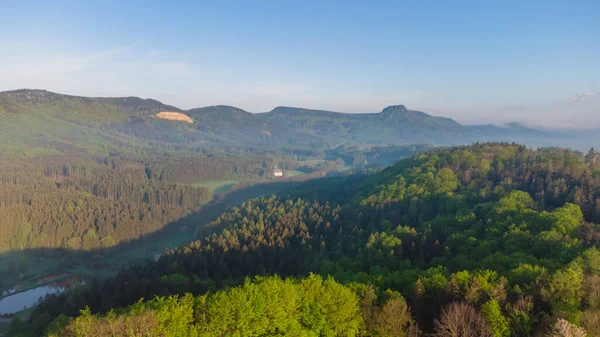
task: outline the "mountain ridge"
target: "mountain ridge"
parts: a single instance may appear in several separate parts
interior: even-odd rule
[[[234,106],[224,104],[203,106],[188,109],[184,109],[164,103],[158,100],[151,98],[144,98],[137,96],[82,96],[58,93],[44,89],[17,89],[13,90],[0,91],[0,98],[4,96],[21,98],[20,103],[27,103],[22,101],[24,95],[28,98],[42,97],[58,99],[59,98],[79,99],[92,101],[115,102],[136,102],[140,103],[145,102],[159,105],[174,111],[181,112],[193,112],[212,109],[228,109],[255,115],[275,113],[289,113],[293,112],[310,113],[320,113],[350,116],[374,115],[378,114],[387,115],[394,115],[400,113],[409,113],[413,112],[431,117],[448,119],[460,124],[449,117],[435,116],[424,112],[413,110],[408,110],[405,105],[391,105],[384,108],[379,112],[374,112],[352,113],[319,109],[314,109],[290,106],[278,106],[267,112],[253,112]],[[35,103],[30,101],[29,103]]]
[[[322,113],[326,115],[335,115],[351,117],[379,115],[394,116],[410,114],[414,116],[436,118],[447,120],[461,126],[490,126],[495,124],[477,124],[465,125],[449,117],[432,115],[428,113],[416,110],[409,110],[404,104],[392,105],[388,106],[377,112],[371,112],[353,113],[320,109],[315,109],[291,106],[278,106],[267,112],[252,112],[239,107],[223,104],[203,106],[187,109],[180,108],[174,105],[167,104],[152,98],[144,98],[137,96],[84,96],[65,94],[55,92],[44,89],[17,89],[11,90],[0,91],[0,99],[4,97],[13,98],[20,98],[19,103],[35,103],[40,101],[39,97],[46,98],[51,98],[55,101],[60,98],[65,99],[77,99],[102,102],[105,103],[128,103],[132,105],[136,103],[140,104],[145,103],[152,105],[161,106],[166,110],[178,112],[192,113],[203,112],[211,110],[222,110],[222,112],[229,112],[244,113],[252,115],[274,114],[277,113],[289,114],[293,113],[310,114]],[[523,124],[516,122],[507,122],[502,125],[512,125]],[[23,95],[31,100],[28,102],[23,102]],[[523,125],[525,127],[538,130],[536,128]],[[38,99],[32,102],[31,99]]]
[[[464,125],[451,118],[431,115],[421,111],[408,109],[405,105],[390,105],[375,113],[351,113],[283,106],[279,106],[267,112],[255,113],[230,105],[218,105],[186,109],[182,109],[151,98],[145,99],[133,96],[123,97],[88,97],[58,94],[50,91],[37,89],[20,89],[0,92],[0,113],[26,113],[29,117],[17,117],[12,121],[18,126],[27,119],[26,123],[20,128],[27,129],[31,123],[43,127],[49,118],[65,124],[64,129],[87,127],[112,130],[142,138],[146,141],[156,139],[180,142],[190,142],[225,144],[235,146],[268,146],[273,147],[302,146],[326,148],[342,144],[353,145],[408,145],[413,144],[458,145],[480,141],[501,141],[520,142],[532,146],[552,146],[565,145],[564,141],[577,136],[571,135],[567,137],[557,132],[543,131],[517,123],[508,123],[504,126],[488,125]],[[165,111],[181,113],[190,117],[196,123],[189,123],[186,127],[173,120],[151,119],[154,115]],[[587,141],[580,139],[576,145],[582,149],[590,147]],[[18,142],[18,133],[15,139],[9,137],[8,141]],[[84,136],[74,144],[86,141]],[[58,134],[58,138],[64,138],[65,134]],[[81,130],[82,135],[89,131]]]

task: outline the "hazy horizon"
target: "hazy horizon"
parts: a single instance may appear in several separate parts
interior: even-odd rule
[[[454,119],[464,124],[518,122],[552,128],[600,128],[600,68],[596,65],[600,56],[600,24],[595,16],[600,9],[600,3],[584,2],[577,4],[504,2],[500,4],[465,3],[437,5],[382,3],[376,5],[321,3],[238,3],[234,12],[228,5],[183,3],[177,6],[149,3],[142,6],[109,1],[97,4],[61,1],[50,4],[8,4],[3,12],[4,35],[0,41],[5,48],[0,56],[0,90],[38,88],[60,93],[83,96],[136,96],[155,99],[184,109],[216,105],[231,105],[253,112],[269,111],[277,105],[355,113],[381,111],[385,106],[402,104],[411,109]]]

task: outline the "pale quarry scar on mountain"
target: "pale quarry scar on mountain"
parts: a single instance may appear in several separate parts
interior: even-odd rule
[[[184,114],[176,112],[161,112],[155,115],[155,116],[162,119],[172,120],[179,121],[184,121],[191,124],[193,121],[190,117]]]

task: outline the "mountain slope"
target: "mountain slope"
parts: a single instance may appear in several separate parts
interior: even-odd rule
[[[183,247],[167,251],[158,261],[124,270],[117,277],[44,301],[34,313],[32,322],[49,321],[60,314],[76,316],[88,305],[92,312],[104,312],[136,303],[139,299],[192,292],[199,295],[243,283],[250,286],[247,277],[255,275],[272,275],[304,277],[312,273],[330,276],[353,289],[359,298],[366,330],[363,336],[375,336],[371,308],[376,299],[408,299],[402,309],[427,335],[440,336],[435,319],[441,319],[445,309],[458,302],[481,314],[482,328],[491,329],[497,320],[524,336],[542,335],[557,319],[566,317],[594,332],[594,323],[600,316],[597,298],[600,252],[595,248],[600,241],[600,169],[590,156],[563,149],[528,150],[525,146],[496,143],[450,148],[420,154],[372,175],[356,175],[312,182],[286,196],[254,199],[232,208],[208,225],[206,230],[215,234],[203,236]],[[246,306],[246,301],[235,301],[231,310],[260,315],[262,306]],[[274,290],[255,297],[261,299],[283,296]],[[393,311],[388,322],[393,322],[399,311]],[[211,327],[209,323],[199,323],[198,329]],[[490,307],[495,307],[495,316],[488,315]],[[235,321],[223,325],[234,329]],[[69,324],[69,320],[63,319],[56,324]]]
[[[420,143],[444,145],[449,144],[457,144],[470,141],[472,137],[468,129],[452,119],[432,116],[419,111],[408,110],[404,105],[386,107],[379,113],[354,114],[286,107],[279,107],[269,112],[256,115],[263,120],[287,125],[299,131],[321,137],[326,141],[334,144],[343,143],[366,144],[411,144]]]
[[[390,106],[377,113],[353,114],[288,107],[278,107],[269,112],[255,114],[230,106],[216,106],[184,110],[153,100],[134,97],[100,98],[81,97],[58,94],[42,90],[18,90],[0,93],[0,153],[15,155],[30,155],[43,152],[96,152],[107,153],[118,148],[122,151],[133,151],[141,146],[147,148],[150,144],[171,148],[175,145],[179,148],[195,151],[199,148],[209,146],[245,148],[249,147],[278,149],[307,150],[334,148],[340,145],[400,145],[417,144],[450,145],[464,144],[479,141],[516,141],[531,145],[556,145],[578,139],[576,134],[567,135],[545,132],[515,124],[500,127],[492,125],[463,125],[449,118],[432,116],[423,112],[411,110],[402,105]],[[182,113],[190,117],[192,122],[167,120],[153,117],[160,112]],[[589,140],[577,143],[580,148],[593,147],[593,141]]]
[[[309,135],[303,134],[286,126],[287,125],[261,120],[257,115],[235,107],[221,105],[187,110],[186,113],[196,120],[197,124],[196,128],[200,131],[218,135],[222,140],[241,144],[265,144],[282,146],[293,142],[309,143],[318,141]]]
[[[182,112],[182,110],[177,108],[152,99],[143,99],[136,97],[83,97],[59,94],[43,90],[34,90],[23,89],[19,90],[0,92],[0,108],[6,112],[11,113],[38,112],[45,109],[48,113],[55,113],[64,116],[92,118],[93,121],[109,121],[111,116],[113,120],[115,119],[138,115],[145,116],[165,111]],[[104,116],[108,118],[105,120],[99,118]],[[63,115],[60,113],[62,108]]]

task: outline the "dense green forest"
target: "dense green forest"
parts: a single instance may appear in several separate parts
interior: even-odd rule
[[[109,156],[74,156],[69,155],[37,156],[32,159],[18,159],[0,164],[0,228],[3,234],[0,238],[0,248],[19,250],[31,249],[48,250],[47,254],[53,254],[52,249],[63,248],[88,251],[103,248],[110,248],[119,243],[138,238],[161,228],[212,200],[212,191],[193,185],[206,181],[232,180],[243,181],[260,181],[271,180],[274,166],[289,170],[301,169],[306,173],[327,169],[327,165],[306,165],[299,161],[271,156],[235,154],[180,154],[176,153],[159,156],[148,154],[144,156],[113,155]],[[415,153],[422,148],[404,149],[404,153]]]
[[[406,159],[380,172],[353,174],[309,182],[279,197],[255,199],[233,208],[208,225],[216,233],[168,251],[157,262],[137,264],[106,280],[98,280],[62,295],[50,296],[38,306],[29,321],[13,323],[12,335],[32,336],[55,333],[76,336],[94,336],[95,331],[119,331],[121,325],[148,319],[149,335],[202,335],[413,336],[426,333],[436,336],[581,336],[600,336],[600,251],[597,246],[600,239],[600,156],[592,150],[587,154],[556,148],[533,150],[514,144],[491,143],[435,150]],[[348,309],[334,315],[344,321],[332,322],[330,296],[314,296],[325,283],[340,291],[335,307]],[[283,287],[289,287],[289,311],[274,313]],[[166,313],[179,311],[187,318],[177,321]],[[285,278],[260,278],[249,282],[246,277],[275,275]],[[304,284],[321,284],[307,293]],[[142,297],[151,301],[138,303]]]
[[[256,157],[223,158],[207,156],[190,156],[174,155],[158,157],[103,156],[77,157],[63,156],[39,156],[32,160],[20,160],[4,163],[0,179],[0,224],[3,235],[0,239],[0,248],[22,249],[41,249],[68,248],[74,250],[91,250],[101,248],[109,248],[121,242],[134,239],[155,231],[212,200],[212,191],[191,184],[208,180],[233,179],[250,180],[268,179],[274,162],[265,158]]]
[[[310,181],[282,195],[252,200],[230,209],[209,224],[198,224],[202,236],[182,247],[168,250],[157,262],[136,264],[114,276],[90,281],[86,286],[43,300],[28,321],[14,323],[11,335],[37,336],[52,333],[80,336],[90,331],[117,331],[124,322],[147,322],[150,336],[185,331],[202,335],[236,335],[219,329],[209,305],[220,296],[237,296],[278,300],[268,289],[284,287],[300,299],[297,307],[276,318],[258,309],[263,305],[250,301],[249,320],[252,334],[397,336],[433,333],[440,336],[457,317],[469,317],[464,326],[478,326],[475,335],[512,336],[544,335],[551,329],[573,329],[581,325],[591,336],[598,328],[600,307],[593,295],[600,279],[597,270],[600,211],[600,157],[594,151],[584,154],[556,148],[532,150],[520,145],[496,143],[433,150],[436,146],[476,140],[517,139],[534,145],[552,143],[555,136],[521,126],[464,126],[454,121],[393,105],[376,114],[350,114],[282,107],[257,115],[228,105],[184,110],[155,101],[136,98],[90,98],[61,95],[39,90],[19,90],[0,94],[0,252],[22,252],[28,257],[56,258],[81,256],[83,260],[100,262],[116,250],[130,245],[195,212],[214,199],[206,184],[272,181],[275,167],[312,177],[342,170],[351,170],[332,178]],[[317,283],[339,288],[352,308],[357,302],[360,309],[345,313],[352,327],[342,332],[328,318],[326,296],[315,296],[304,286]],[[1,264],[0,288],[5,289],[23,282],[27,259]],[[194,317],[173,330],[160,313],[179,309]],[[155,115],[166,110],[188,116],[192,123],[160,119]],[[241,310],[235,300],[225,313],[231,317]],[[429,150],[381,171],[381,166]],[[276,331],[262,330],[263,324],[280,326]],[[29,285],[43,274],[29,273]],[[181,309],[193,302],[193,311]]]
[[[226,335],[249,336],[279,335],[298,336],[317,336],[321,335],[338,336],[357,334],[364,326],[358,297],[352,289],[339,284],[332,279],[323,280],[316,275],[298,282],[289,279],[285,281],[275,277],[263,278],[245,282],[243,286],[204,295],[195,298],[191,296],[157,298],[149,302],[140,302],[126,309],[108,313],[105,317],[93,316],[87,311],[64,328],[51,327],[50,336],[125,336],[132,330],[147,336],[222,336]],[[385,310],[404,309],[406,327],[410,322],[406,304],[400,294],[393,294],[385,303],[383,310],[378,310],[376,318],[381,325],[385,324],[386,314]],[[372,309],[378,308],[372,305]]]
[[[54,270],[40,268],[46,259],[67,266],[69,260],[73,266],[106,258],[116,250],[128,249],[150,244],[148,235],[155,234],[182,219],[193,214],[214,200],[212,191],[201,184],[206,181],[262,182],[272,180],[272,169],[276,165],[273,157],[238,154],[220,155],[208,153],[194,155],[174,152],[162,155],[145,154],[141,156],[117,154],[107,156],[74,154],[37,155],[32,158],[16,158],[0,161],[0,275],[0,292],[19,286],[32,285],[47,274],[61,273],[65,269],[60,267]],[[296,167],[298,162],[291,160],[281,166]],[[193,235],[193,228],[189,228],[188,238]]]
[[[152,257],[165,247],[180,244],[193,238],[194,228],[188,224],[179,225],[202,211],[205,207],[225,200],[223,193],[258,183],[278,181],[273,175],[274,168],[284,169],[296,181],[366,166],[359,158],[376,158],[367,165],[387,165],[401,158],[429,149],[429,145],[411,146],[363,146],[359,148],[330,148],[311,136],[303,136],[290,129],[261,122],[252,114],[232,107],[220,106],[187,111],[193,123],[161,119],[154,116],[163,111],[185,113],[177,108],[155,101],[132,97],[116,98],[91,98],[62,95],[40,90],[19,90],[0,93],[0,251],[0,274],[8,275],[0,279],[0,293],[17,289],[24,290],[54,277],[67,274],[93,277],[116,270],[129,261]]]
[[[87,251],[108,248],[153,232],[195,210],[212,199],[211,192],[196,185],[208,181],[264,181],[273,179],[272,172],[275,167],[303,173],[334,170],[358,164],[363,151],[371,151],[367,156],[371,158],[387,151],[391,154],[376,163],[385,165],[406,156],[425,150],[427,146],[394,147],[393,151],[383,147],[348,151],[332,149],[328,154],[315,140],[308,146],[308,140],[281,126],[273,127],[266,133],[260,131],[270,125],[258,121],[254,115],[233,107],[220,106],[189,110],[193,124],[155,118],[154,114],[163,111],[184,112],[179,109],[154,100],[145,100],[133,97],[115,98],[91,98],[62,95],[40,90],[19,90],[0,93],[0,225],[0,249],[42,249],[53,255],[56,248]],[[275,140],[278,132],[295,140]]]
[[[162,227],[212,199],[211,190],[172,183],[152,177],[151,171],[139,163],[115,157],[95,160],[78,160],[64,165],[64,159],[58,158],[37,161],[35,167],[5,172],[0,178],[0,228],[3,234],[0,240],[0,248],[9,248],[14,250],[37,249],[50,251],[55,248],[67,248],[73,250],[91,250],[111,247],[121,242],[141,237]]]

